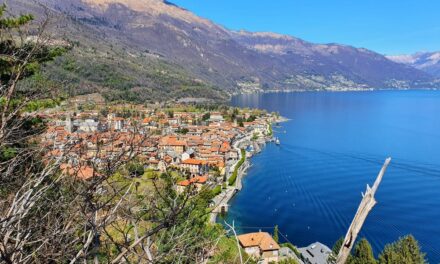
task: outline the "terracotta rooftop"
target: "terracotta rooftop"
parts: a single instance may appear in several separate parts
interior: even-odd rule
[[[185,180],[178,183],[178,185],[183,186],[189,186],[190,184],[197,183],[201,183],[203,184],[207,182],[208,178],[207,176],[197,176],[189,180]]]
[[[182,162],[183,164],[194,165],[203,165],[207,163],[203,160],[193,159],[187,159]]]
[[[176,183],[181,186],[188,186],[192,183],[190,182],[192,181],[186,180]]]
[[[164,146],[185,146],[187,145],[185,141],[183,141],[179,140],[175,137],[166,136],[162,138],[161,137],[159,145]]]
[[[269,233],[265,232],[257,232],[253,233],[250,233],[237,236],[239,240],[241,245],[245,248],[250,247],[254,247],[258,246],[262,251],[280,250],[280,247],[277,242],[273,239]]]
[[[83,180],[87,180],[95,176],[99,176],[99,175],[94,169],[94,168],[88,166],[74,167],[70,166],[72,165],[65,164],[61,164],[61,166],[60,167],[63,172],[68,174],[71,176],[73,176]]]

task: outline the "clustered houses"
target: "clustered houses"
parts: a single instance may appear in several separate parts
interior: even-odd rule
[[[206,113],[192,112],[176,112],[172,114],[145,109],[138,110],[136,115],[121,115],[114,112],[103,114],[97,111],[84,111],[77,114],[62,112],[44,116],[49,122],[49,128],[42,141],[43,146],[48,149],[48,156],[62,156],[66,172],[80,172],[81,178],[88,179],[98,174],[94,171],[106,166],[109,161],[116,157],[128,159],[135,153],[138,159],[143,163],[145,168],[161,171],[171,168],[182,170],[188,179],[177,184],[182,187],[194,184],[199,188],[214,178],[210,173],[214,168],[222,177],[226,172],[227,165],[239,159],[239,153],[232,146],[234,141],[247,135],[264,134],[267,130],[267,118],[258,118],[251,122],[244,122],[239,125],[235,122],[225,121],[223,114],[216,112],[210,113],[210,118],[203,118]]]

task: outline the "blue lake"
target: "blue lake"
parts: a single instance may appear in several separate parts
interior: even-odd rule
[[[259,155],[252,157],[252,165],[243,181],[243,188],[231,202],[230,212],[225,216],[228,222],[234,221],[240,232],[249,232],[263,230],[272,232],[274,225],[278,225],[284,238],[301,247],[319,240],[331,247],[336,240],[344,235],[355,213],[367,183],[372,185],[386,157],[391,156],[392,161],[376,195],[378,203],[368,217],[359,236],[368,238],[377,256],[385,244],[396,240],[406,234],[413,234],[419,241],[430,263],[440,263],[440,92],[430,91],[375,91],[371,92],[347,92],[341,93],[319,92],[258,94],[241,95],[232,99],[233,106],[259,108],[277,112],[291,120],[274,129],[281,142],[280,146],[270,143]]]

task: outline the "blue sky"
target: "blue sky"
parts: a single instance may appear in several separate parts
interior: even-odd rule
[[[175,4],[190,10],[198,15],[209,19],[230,29],[244,29],[252,31],[269,31],[292,35],[308,41],[319,43],[341,43],[371,49],[380,53],[394,55],[398,54],[413,53],[419,51],[440,51],[440,0],[273,0],[269,1],[257,0],[170,0]]]

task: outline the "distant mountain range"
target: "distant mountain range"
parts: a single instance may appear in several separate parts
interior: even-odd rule
[[[261,32],[232,31],[194,14],[167,1],[153,0],[36,0],[52,9],[59,19],[54,31],[60,37],[76,42],[75,55],[67,59],[61,59],[48,73],[54,78],[70,78],[81,87],[80,92],[98,90],[105,94],[111,94],[110,99],[124,99],[133,97],[140,100],[189,97],[225,98],[232,93],[270,90],[334,90],[382,88],[427,88],[440,87],[440,80],[431,73],[405,64],[395,62],[380,54],[366,49],[337,44],[315,44],[290,36]],[[16,10],[41,13],[41,8],[27,0],[10,0],[9,2]],[[115,75],[110,81],[105,75],[110,72]],[[96,71],[103,72],[97,76]]]
[[[421,70],[426,72],[434,76],[440,77],[440,52],[420,52],[410,55],[387,56],[387,58],[396,62],[405,64]]]

